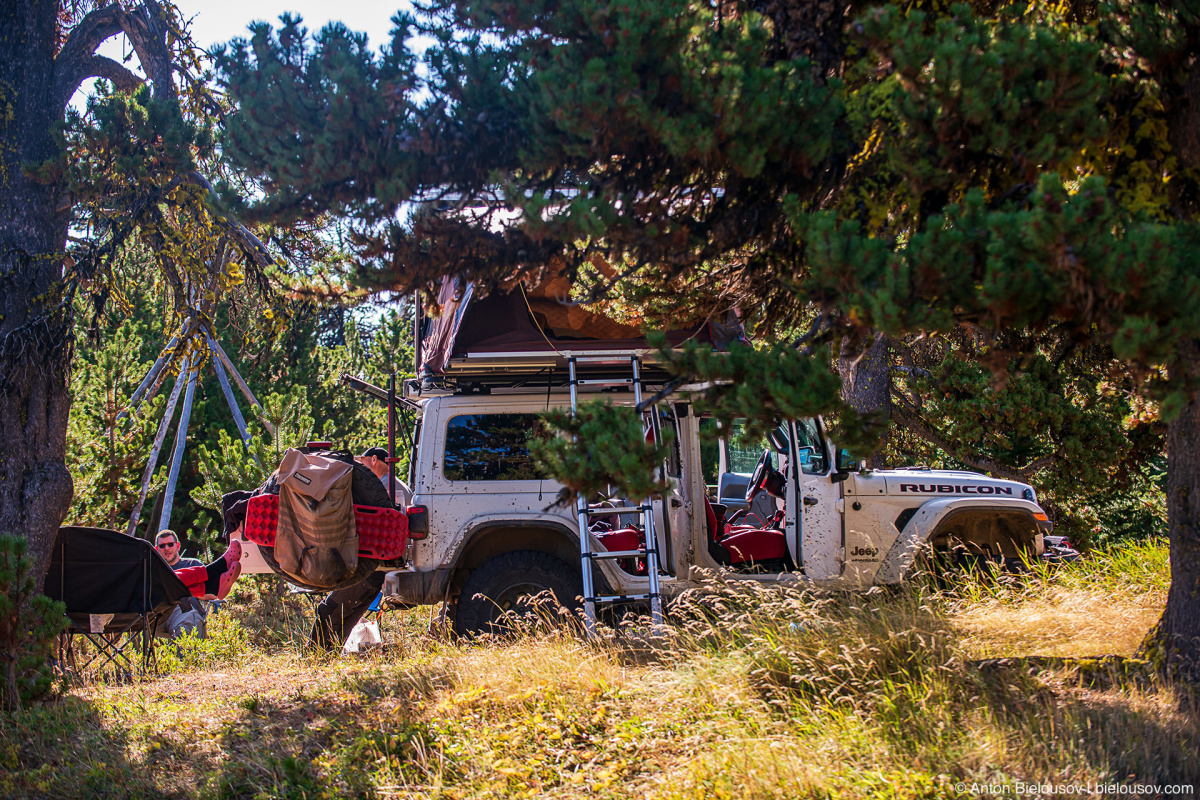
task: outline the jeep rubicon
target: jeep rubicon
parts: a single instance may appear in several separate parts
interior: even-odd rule
[[[741,580],[799,581],[821,588],[859,588],[902,581],[924,547],[947,554],[1010,561],[1039,556],[1051,525],[1031,486],[971,472],[922,469],[861,470],[831,443],[820,418],[783,421],[758,449],[731,438],[714,449],[701,434],[707,420],[697,415],[686,394],[672,395],[647,411],[647,424],[657,431],[670,427],[674,442],[662,470],[671,489],[653,500],[661,591],[669,597],[698,584],[697,569],[723,569]],[[570,405],[568,397],[547,389],[421,392],[409,386],[409,398],[419,406],[408,476],[413,506],[427,511],[428,533],[410,539],[402,568],[388,571],[383,593],[401,603],[416,605],[444,603],[459,634],[488,631],[504,611],[522,606],[523,599],[548,589],[568,607],[582,594],[579,535],[574,508],[556,504],[561,485],[539,473],[527,446],[530,436],[543,435],[538,415],[549,407]],[[596,576],[610,593],[633,596],[647,592],[649,565],[644,557],[595,562]],[[589,532],[593,551],[635,549],[640,538],[634,515],[595,518]],[[629,394],[608,393],[610,402],[633,404]]]

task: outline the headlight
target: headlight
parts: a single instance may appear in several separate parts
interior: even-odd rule
[[[1022,495],[1023,499],[1032,502],[1037,502],[1036,492],[1031,487],[1027,487],[1023,490]]]

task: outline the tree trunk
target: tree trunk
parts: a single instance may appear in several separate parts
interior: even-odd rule
[[[43,576],[57,531],[68,510],[74,487],[64,461],[69,402],[68,381],[72,334],[69,309],[63,303],[63,257],[69,218],[55,185],[34,180],[28,171],[61,154],[52,132],[63,111],[50,99],[55,96],[56,3],[31,1],[4,3],[0,15],[0,118],[0,534],[26,537],[36,574]]]
[[[1178,417],[1168,424],[1167,446],[1168,464],[1167,506],[1170,547],[1171,584],[1164,613],[1152,636],[1147,639],[1149,657],[1161,668],[1194,683],[1200,683],[1200,400],[1193,395]],[[1167,65],[1160,77],[1172,155],[1193,172],[1200,167],[1200,58],[1196,55],[1200,37],[1200,18],[1193,9],[1188,9],[1178,18],[1182,58],[1176,63]],[[1200,217],[1200,185],[1183,169],[1167,186],[1174,213],[1192,224]],[[1200,374],[1200,342],[1192,341],[1182,349],[1185,362],[1191,366],[1190,375],[1170,375],[1177,385]]]
[[[874,417],[881,423],[886,423],[891,417],[891,402],[890,349],[888,340],[884,334],[878,332],[862,351],[854,348],[846,338],[842,342],[837,366],[842,382],[842,398],[845,403],[861,415]],[[874,452],[868,460],[869,466],[874,469],[884,468],[886,464],[886,451],[889,435],[886,428]]]
[[[1168,481],[1167,496],[1170,548],[1171,582],[1167,603],[1155,636],[1158,651],[1152,644],[1149,654],[1159,667],[1194,683],[1200,683],[1200,399],[1193,397],[1176,419],[1169,423],[1167,440],[1168,458]]]

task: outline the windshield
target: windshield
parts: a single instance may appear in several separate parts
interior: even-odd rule
[[[733,433],[725,444],[727,471],[740,474],[752,473],[765,449],[772,453],[771,461],[774,468],[779,469],[781,451],[766,438],[748,438],[744,435],[745,427],[743,421],[739,420],[733,424]],[[795,422],[798,437],[797,450],[803,474],[823,474],[828,471],[827,459],[819,424],[815,418],[804,418]],[[778,425],[770,437],[785,448],[790,442],[786,426]]]

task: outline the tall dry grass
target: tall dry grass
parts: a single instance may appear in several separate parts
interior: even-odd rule
[[[972,575],[951,584],[915,581],[895,590],[841,596],[739,581],[716,575],[671,605],[672,623],[665,635],[653,635],[644,621],[630,621],[592,642],[533,622],[505,637],[476,642],[452,642],[432,635],[427,612],[402,612],[384,617],[385,648],[359,658],[319,656],[281,642],[247,651],[130,687],[98,685],[77,691],[60,712],[0,723],[0,739],[23,743],[0,753],[0,796],[357,797],[451,798],[504,797],[629,798],[955,797],[957,782],[1014,788],[1017,783],[1196,783],[1200,775],[1200,735],[1195,696],[1186,688],[1149,681],[1096,688],[1068,662],[1028,667],[978,659],[1036,654],[1096,655],[1094,619],[1103,614],[1123,642],[1140,638],[1166,584],[1165,547],[1155,542],[1100,554],[1082,564],[1010,578]],[[1149,616],[1110,611],[1123,602]],[[1051,628],[1036,613],[1061,621]]]

